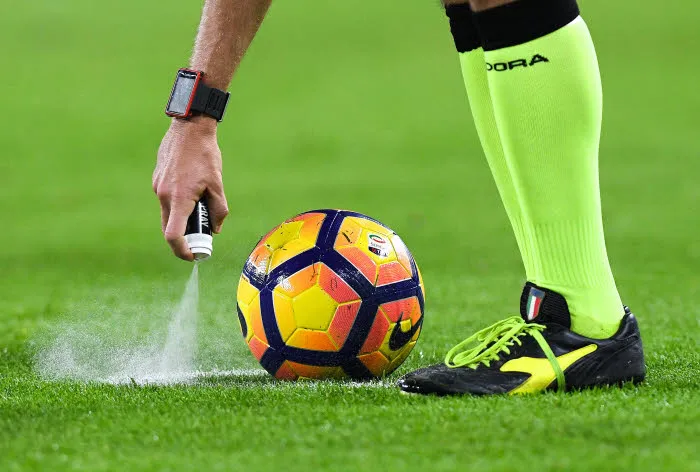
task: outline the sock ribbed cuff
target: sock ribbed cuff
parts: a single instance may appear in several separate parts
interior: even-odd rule
[[[474,13],[472,20],[476,26],[478,36],[485,51],[500,49],[525,43],[554,32],[574,20],[579,14],[579,10],[576,0],[519,0],[512,3]]]
[[[469,4],[456,4],[446,6],[446,13],[449,19],[451,32],[458,52],[462,53],[471,51],[481,47],[481,43],[476,26],[473,20],[473,13],[470,8]]]
[[[528,234],[532,249],[538,256],[540,263],[536,265],[536,278],[532,281],[540,285],[554,284],[567,287],[615,287],[614,281],[608,261],[607,253],[604,241],[602,222],[592,219],[581,219],[577,220],[561,220],[553,222],[544,222],[531,225]],[[541,263],[544,258],[546,264]]]
[[[603,237],[602,225],[598,222],[587,220],[561,221],[554,223],[536,224],[529,228],[532,248],[539,256],[536,262],[536,285],[557,292],[566,300],[570,312],[571,328],[575,333],[594,338],[606,338],[614,334],[624,313],[623,306],[609,265]]]

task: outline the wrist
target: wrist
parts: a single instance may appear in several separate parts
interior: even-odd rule
[[[179,118],[172,118],[171,127],[178,130],[204,133],[209,134],[215,134],[217,129],[218,122],[214,118],[203,115],[196,115],[185,119]]]

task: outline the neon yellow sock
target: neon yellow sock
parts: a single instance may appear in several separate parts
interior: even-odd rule
[[[623,315],[622,305],[609,264],[604,240],[598,176],[598,150],[602,112],[602,92],[596,55],[588,29],[582,18],[576,19],[555,31],[520,44],[496,48],[486,47],[485,56],[489,89],[499,135],[516,197],[503,198],[509,214],[522,216],[523,258],[531,257],[528,278],[531,282],[558,292],[566,298],[571,312],[572,330],[588,337],[605,338],[614,334]]]
[[[521,254],[527,277],[531,280],[536,275],[533,271],[534,263],[525,237],[523,221],[518,199],[501,143],[490,95],[483,48],[476,49],[460,53],[460,63],[475,126],[488,163],[515,234],[516,240]]]

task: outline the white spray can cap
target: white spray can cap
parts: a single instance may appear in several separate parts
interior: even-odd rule
[[[193,253],[196,260],[200,260],[205,259],[211,256],[213,251],[213,239],[211,235],[200,233],[195,233],[184,236],[191,252]]]

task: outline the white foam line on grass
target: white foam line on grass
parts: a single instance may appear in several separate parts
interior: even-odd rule
[[[196,371],[158,374],[147,374],[134,377],[122,374],[101,378],[91,379],[97,383],[105,383],[115,385],[131,385],[135,384],[140,386],[151,385],[184,385],[196,383],[199,381],[209,379],[217,379],[229,377],[263,377],[268,375],[266,371],[258,369],[248,369],[216,370],[208,371]]]
[[[177,375],[172,374],[144,376],[137,378],[125,376],[115,376],[92,380],[95,382],[116,385],[136,385],[140,386],[157,385],[195,385],[202,381],[229,378],[243,377],[248,378],[265,378],[270,376],[264,369],[242,369],[216,370],[202,371],[182,372]],[[356,389],[387,389],[394,388],[394,383],[381,380],[375,380],[364,382],[355,381],[336,383],[329,383],[322,380],[317,381],[309,380],[294,382],[288,382],[282,381],[265,384],[258,383],[253,380],[247,380],[235,386],[246,388],[292,388],[315,389],[330,385]]]

